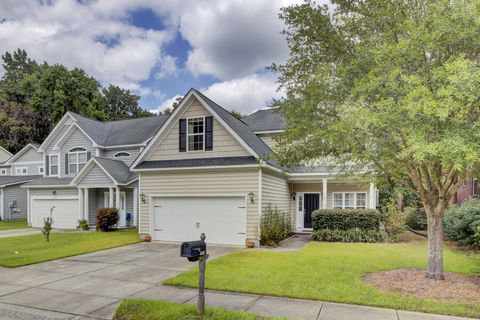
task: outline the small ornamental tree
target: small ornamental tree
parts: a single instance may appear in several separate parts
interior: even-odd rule
[[[50,209],[50,214],[49,216],[44,218],[44,224],[42,228],[42,232],[47,242],[49,242],[50,238],[50,235],[54,221],[52,217],[55,206],[52,206]]]
[[[377,172],[393,179],[415,194],[424,206],[428,219],[428,242],[429,252],[427,276],[434,279],[444,279],[442,218],[450,200],[466,178],[470,176],[479,168],[480,150],[480,7],[479,1],[439,0],[360,1],[334,0],[331,6],[321,6],[312,1],[282,9],[280,16],[286,23],[285,33],[290,51],[290,59],[284,65],[272,65],[272,69],[280,74],[280,87],[285,93],[285,99],[277,102],[286,119],[286,130],[278,140],[278,159],[284,165],[293,165],[328,156],[336,163],[361,166],[374,165]]]

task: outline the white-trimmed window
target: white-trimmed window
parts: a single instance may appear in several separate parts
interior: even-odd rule
[[[15,172],[17,176],[24,175],[28,175],[28,167],[16,167],[15,170]]]
[[[195,117],[193,118],[187,118],[187,151],[204,151],[205,129],[205,117]]]
[[[68,153],[68,173],[71,174],[75,174],[79,172],[85,165],[87,162],[87,152],[85,148],[79,147],[78,147],[71,149]]]
[[[44,166],[38,166],[38,174],[44,174]]]
[[[0,169],[0,176],[4,176],[7,175],[8,171],[7,169]]]
[[[366,207],[367,194],[363,192],[333,192],[333,207],[340,209],[365,209]]]
[[[130,153],[126,152],[119,152],[115,154],[114,157],[117,158],[130,157],[131,155]]]
[[[48,174],[51,176],[57,176],[59,172],[58,159],[58,155],[49,155],[49,170]]]

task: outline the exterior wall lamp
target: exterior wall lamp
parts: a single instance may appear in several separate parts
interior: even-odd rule
[[[291,195],[292,200],[296,200],[296,193],[294,192],[292,192]]]
[[[141,193],[140,196],[142,203],[146,203],[146,195],[143,193]]]
[[[255,196],[253,192],[250,192],[249,191],[248,196],[252,204],[255,202]]]
[[[58,193],[57,192],[56,190],[53,190],[52,193],[54,196]]]

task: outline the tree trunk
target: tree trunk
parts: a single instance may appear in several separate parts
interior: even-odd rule
[[[438,212],[433,209],[427,209],[428,227],[428,247],[429,253],[427,274],[427,278],[431,279],[440,280],[444,280],[443,259],[443,223],[442,218],[443,214]]]

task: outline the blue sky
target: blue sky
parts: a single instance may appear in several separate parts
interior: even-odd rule
[[[69,67],[81,67],[105,85],[113,83],[141,95],[141,106],[151,110],[161,110],[172,103],[177,96],[182,95],[191,87],[197,88],[224,107],[247,113],[268,106],[272,98],[281,96],[277,91],[276,76],[264,69],[273,62],[282,63],[288,58],[288,51],[285,40],[280,33],[284,26],[278,18],[279,8],[292,4],[296,0],[256,0],[251,2],[242,0],[207,0],[203,1],[181,0],[87,0],[79,1],[71,0],[31,1],[1,0],[0,5],[0,39],[3,51],[11,51],[23,47],[34,59],[51,63],[61,63]]]

